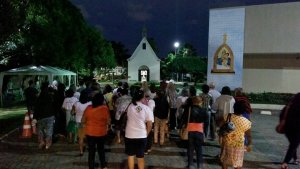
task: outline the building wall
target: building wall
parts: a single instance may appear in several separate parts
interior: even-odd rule
[[[152,81],[160,81],[160,61],[153,50],[145,37],[144,37],[132,55],[128,60],[128,81],[129,83],[133,83],[138,82],[139,68],[142,66],[146,66],[148,67],[150,72],[150,76],[149,80]],[[146,45],[146,49],[143,49],[143,44],[145,43]]]
[[[257,93],[262,92],[287,93],[295,93],[299,92],[300,74],[300,18],[300,2],[292,2],[290,3],[285,3],[262,5],[252,6],[246,7],[245,34],[245,47],[244,62],[243,87],[246,92],[253,92]]]
[[[300,2],[292,2],[290,3],[283,3],[263,5],[250,6],[246,7],[245,34],[245,53],[300,53]]]
[[[267,92],[282,93],[298,93],[300,90],[299,91],[300,77],[300,68],[296,69],[244,69],[243,84],[244,91],[248,93],[252,92],[255,93]]]
[[[138,71],[140,67],[144,65],[148,67],[150,71],[150,81],[159,81],[160,79],[160,62],[156,60],[151,56],[145,52],[140,52],[142,53],[137,54],[144,57],[140,59],[137,58],[132,60],[128,62],[128,76],[129,74],[128,82],[137,82],[138,80]]]
[[[208,68],[207,79],[208,83],[214,82],[219,90],[224,86],[228,86],[233,89],[242,85],[243,68],[244,38],[244,28],[245,10],[244,6],[239,8],[214,9],[210,9],[209,20],[209,27],[208,62]],[[235,73],[210,73],[213,67],[214,59],[215,52],[217,51],[218,47],[222,45],[223,41],[223,35],[226,33],[228,37],[227,44],[232,50],[234,57],[234,69]]]

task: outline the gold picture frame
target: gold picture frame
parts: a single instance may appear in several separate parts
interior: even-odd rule
[[[234,56],[232,51],[230,47],[226,44],[227,42],[227,36],[228,35],[224,34],[223,43],[216,51],[214,55],[213,62],[213,68],[211,71],[211,73],[235,73],[234,68]]]

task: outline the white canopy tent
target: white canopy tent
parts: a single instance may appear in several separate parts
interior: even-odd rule
[[[76,77],[76,73],[70,71],[55,67],[47,66],[40,66],[28,65],[30,66],[26,66],[18,68],[11,69],[0,73],[0,88],[1,104],[2,107],[3,103],[3,95],[4,93],[2,89],[3,87],[3,82],[4,76],[16,76],[21,80],[25,76],[44,76],[47,81],[51,84],[54,80],[57,80],[63,82],[66,80],[66,86],[70,86],[71,82],[76,85],[76,81],[77,81]]]

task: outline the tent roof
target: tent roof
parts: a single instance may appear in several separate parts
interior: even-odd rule
[[[30,65],[26,66],[12,69],[2,72],[1,73],[1,74],[6,75],[50,75],[48,74],[57,75],[76,75],[76,73],[63,69],[55,67],[47,66],[39,66]]]

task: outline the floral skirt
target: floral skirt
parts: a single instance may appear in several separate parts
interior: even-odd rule
[[[229,166],[231,166],[235,168],[238,167],[242,167],[243,165],[244,154],[245,150],[244,147],[230,147],[225,145],[223,149],[223,151],[221,155],[221,162]]]

